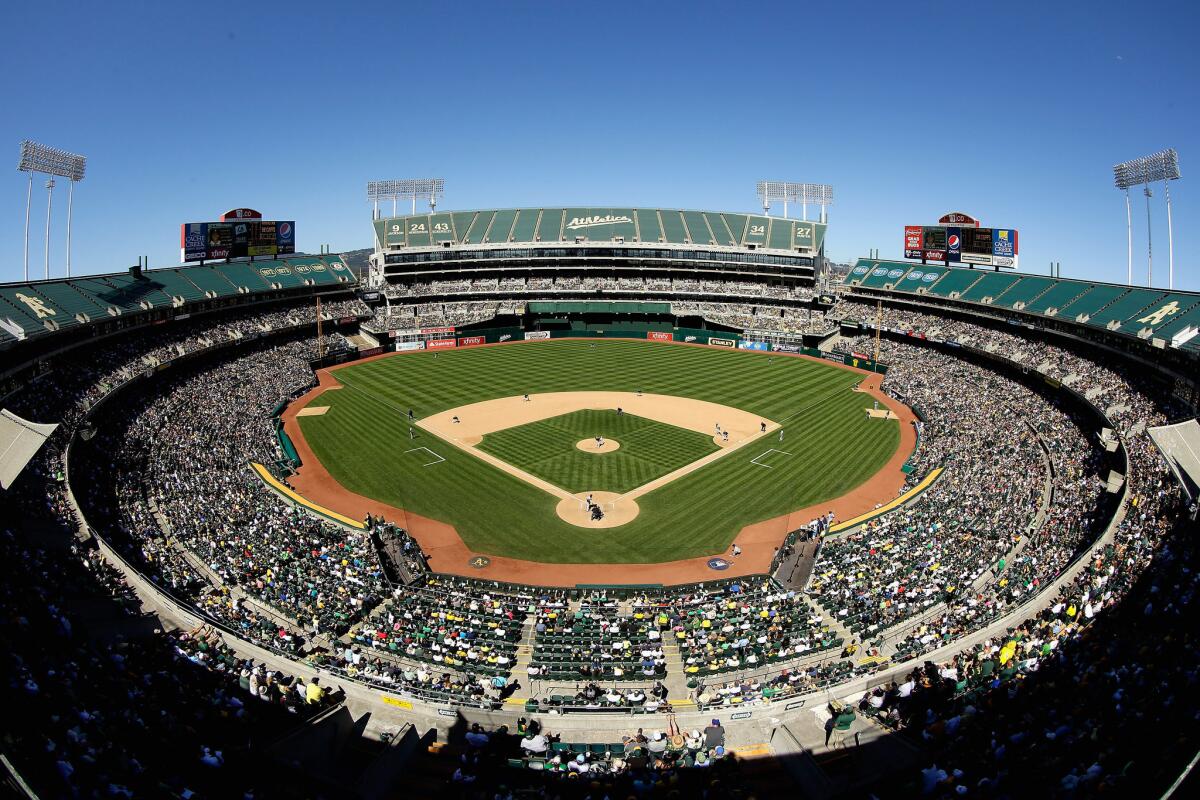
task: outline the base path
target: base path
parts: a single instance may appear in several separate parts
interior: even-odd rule
[[[284,426],[304,465],[286,483],[311,501],[358,520],[370,513],[406,528],[419,542],[434,571],[467,577],[550,586],[656,584],[669,585],[767,573],[776,550],[787,533],[832,510],[836,519],[850,519],[897,498],[905,486],[906,476],[901,470],[916,445],[915,416],[909,408],[881,391],[882,375],[851,367],[837,367],[864,376],[858,390],[894,413],[900,423],[900,445],[885,466],[862,484],[840,497],[742,528],[734,541],[743,551],[736,559],[728,551],[713,554],[731,563],[727,570],[715,571],[707,567],[711,556],[645,564],[612,563],[608,564],[543,563],[476,552],[468,548],[452,525],[415,514],[346,490],[328,473],[304,438],[297,420],[298,411],[327,390],[341,388],[332,368],[317,370],[318,386],[293,402],[282,414]],[[475,569],[470,562],[479,555],[488,556],[489,562],[484,569]],[[357,364],[380,358],[407,357],[407,353],[390,353],[350,363]],[[774,357],[803,358],[830,364],[805,355],[774,353]],[[703,345],[663,342],[663,346],[707,347]],[[483,346],[539,346],[519,342]],[[768,353],[747,352],[746,357],[768,357]]]

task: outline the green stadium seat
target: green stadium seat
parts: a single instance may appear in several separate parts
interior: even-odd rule
[[[491,224],[496,212],[491,210],[475,212],[474,219],[469,229],[462,237],[461,242],[471,244],[479,244],[483,243],[486,232]]]
[[[929,294],[945,297],[965,292],[985,274],[977,270],[952,268],[947,270],[945,274],[930,287]]]
[[[993,304],[1015,309],[1019,304],[1023,310],[1032,301],[1057,283],[1054,278],[1040,276],[1017,276],[1017,280],[1004,292],[994,297]]]
[[[704,215],[700,212],[692,211],[683,211],[682,215],[692,243],[702,245],[709,245],[715,243],[715,237],[708,225]]]
[[[143,273],[138,278],[130,274],[120,274],[104,276],[99,279],[100,283],[111,288],[98,293],[92,293],[95,299],[104,303],[110,303],[125,308],[141,308],[143,303],[156,307],[171,307],[174,303],[173,297],[154,282],[147,279],[148,273]],[[202,298],[201,294],[192,286],[192,292]],[[81,291],[85,290],[77,286]]]
[[[682,218],[682,212],[675,210],[662,210],[658,213],[662,223],[663,234],[667,242],[682,244],[687,242],[689,237]]]
[[[740,227],[737,235],[734,234],[727,224],[724,215],[705,211],[703,215],[710,229],[713,233],[718,245],[727,246],[733,246],[737,244],[740,236]]]
[[[794,221],[777,218],[771,218],[768,235],[769,237],[767,246],[772,249],[788,250],[792,249]]]
[[[1019,276],[1009,273],[985,272],[970,288],[960,294],[960,299],[973,302],[985,302],[989,297],[993,300],[1002,294],[1019,280]]]
[[[1169,293],[1155,300],[1126,319],[1117,330],[1136,336],[1142,331],[1153,331],[1168,324],[1173,317],[1191,310],[1200,300],[1197,296],[1177,293]]]
[[[540,214],[540,209],[521,209],[512,230],[512,240],[515,242],[533,242]]]
[[[1093,315],[1111,303],[1126,292],[1128,287],[1099,284],[1092,286],[1070,303],[1060,307],[1057,316],[1062,318],[1073,319],[1085,315]]]
[[[546,242],[560,241],[562,234],[562,228],[564,220],[564,209],[543,209],[538,224],[536,235],[539,241]]]
[[[635,218],[639,233],[639,238],[641,242],[655,243],[660,241],[664,236],[658,213],[654,210],[638,209],[635,213]]]
[[[476,212],[454,212],[450,214],[454,238],[456,242],[461,242],[465,241],[466,235],[472,224],[476,216]]]
[[[1111,322],[1118,325],[1152,304],[1165,297],[1167,293],[1149,289],[1131,289],[1109,304],[1091,314],[1086,322],[1090,327],[1108,328]]]
[[[495,212],[494,216],[486,234],[487,241],[491,243],[503,243],[509,241],[510,232],[515,222],[517,213],[516,209],[504,209]]]

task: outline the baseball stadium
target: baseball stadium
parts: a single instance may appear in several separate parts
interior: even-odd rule
[[[1200,294],[1062,278],[931,258],[862,258],[838,276],[825,256],[826,222],[722,211],[591,207],[443,211],[372,219],[374,244],[361,270],[338,254],[220,257],[222,220],[194,241],[184,225],[182,266],[0,285],[5,518],[24,521],[3,545],[24,567],[7,575],[5,636],[15,661],[13,712],[43,721],[3,746],[10,789],[71,797],[83,774],[61,775],[43,745],[65,732],[117,741],[143,722],[93,700],[78,724],[42,712],[43,698],[156,698],[173,709],[163,736],[97,770],[137,796],[229,796],[235,787],[266,797],[428,797],[462,783],[468,762],[491,785],[574,798],[639,787],[638,796],[697,796],[714,774],[747,796],[859,797],[920,795],[930,763],[974,764],[965,754],[1003,738],[1012,760],[1098,752],[1122,767],[1104,785],[1124,796],[1160,796],[1190,759],[1195,705],[1168,696],[1194,678],[1194,658],[1159,656],[1165,647],[1193,655],[1192,614],[1200,373]],[[1005,724],[1059,708],[1045,736],[1007,738]],[[974,219],[957,212],[921,232],[955,246]],[[31,653],[26,632],[68,625],[95,634],[86,647],[65,633]],[[162,666],[139,688],[102,661]],[[200,767],[170,766],[179,784],[157,776],[184,742],[195,748]],[[247,771],[284,762],[296,767],[267,788]],[[222,219],[259,220],[258,212],[239,208]]]

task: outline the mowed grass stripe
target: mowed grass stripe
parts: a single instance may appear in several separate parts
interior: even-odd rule
[[[328,414],[298,419],[303,432],[319,458],[339,482],[353,491],[454,525],[470,547],[479,552],[552,562],[662,561],[722,552],[742,526],[845,494],[882,467],[900,442],[898,422],[866,419],[870,397],[850,391],[860,376],[819,362],[761,354],[635,342],[595,342],[568,340],[429,353],[408,354],[339,369],[334,375],[358,388],[323,394],[318,404],[331,406]],[[785,423],[782,445],[774,434],[639,498],[640,515],[630,524],[593,533],[562,522],[554,513],[556,499],[418,428],[418,440],[408,441],[407,408],[421,417],[466,403],[529,392],[634,390],[689,397],[736,407]],[[678,449],[671,438],[648,447],[640,442],[640,428],[616,435],[636,458],[612,471],[615,482],[636,481],[647,463],[658,469]],[[521,443],[526,455],[577,482],[582,473],[560,459],[561,453],[536,436]],[[772,447],[795,454],[789,458],[772,456],[770,470],[750,464],[751,458]],[[422,467],[429,459],[422,453],[404,453],[414,446],[427,446],[448,460],[433,467]],[[600,463],[619,454],[599,456],[578,454]],[[586,430],[570,442],[592,435]]]
[[[718,450],[711,437],[630,414],[617,415],[613,410],[586,409],[488,434],[478,446],[482,450],[570,492],[599,491],[626,492]],[[583,452],[576,447],[580,440],[591,440],[598,435],[620,442],[620,449],[598,453]]]

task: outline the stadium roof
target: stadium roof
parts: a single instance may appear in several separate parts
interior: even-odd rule
[[[244,261],[87,276],[76,278],[0,285],[0,346],[114,318],[165,309],[181,309],[188,304],[265,292],[358,283],[353,273],[338,256],[298,256],[272,260]]]
[[[815,254],[822,249],[827,225],[817,222],[742,213],[619,207],[574,207],[566,208],[529,208],[439,212],[378,219],[374,223],[377,240],[381,248],[407,248],[534,243],[587,243],[614,242],[764,249]]]

